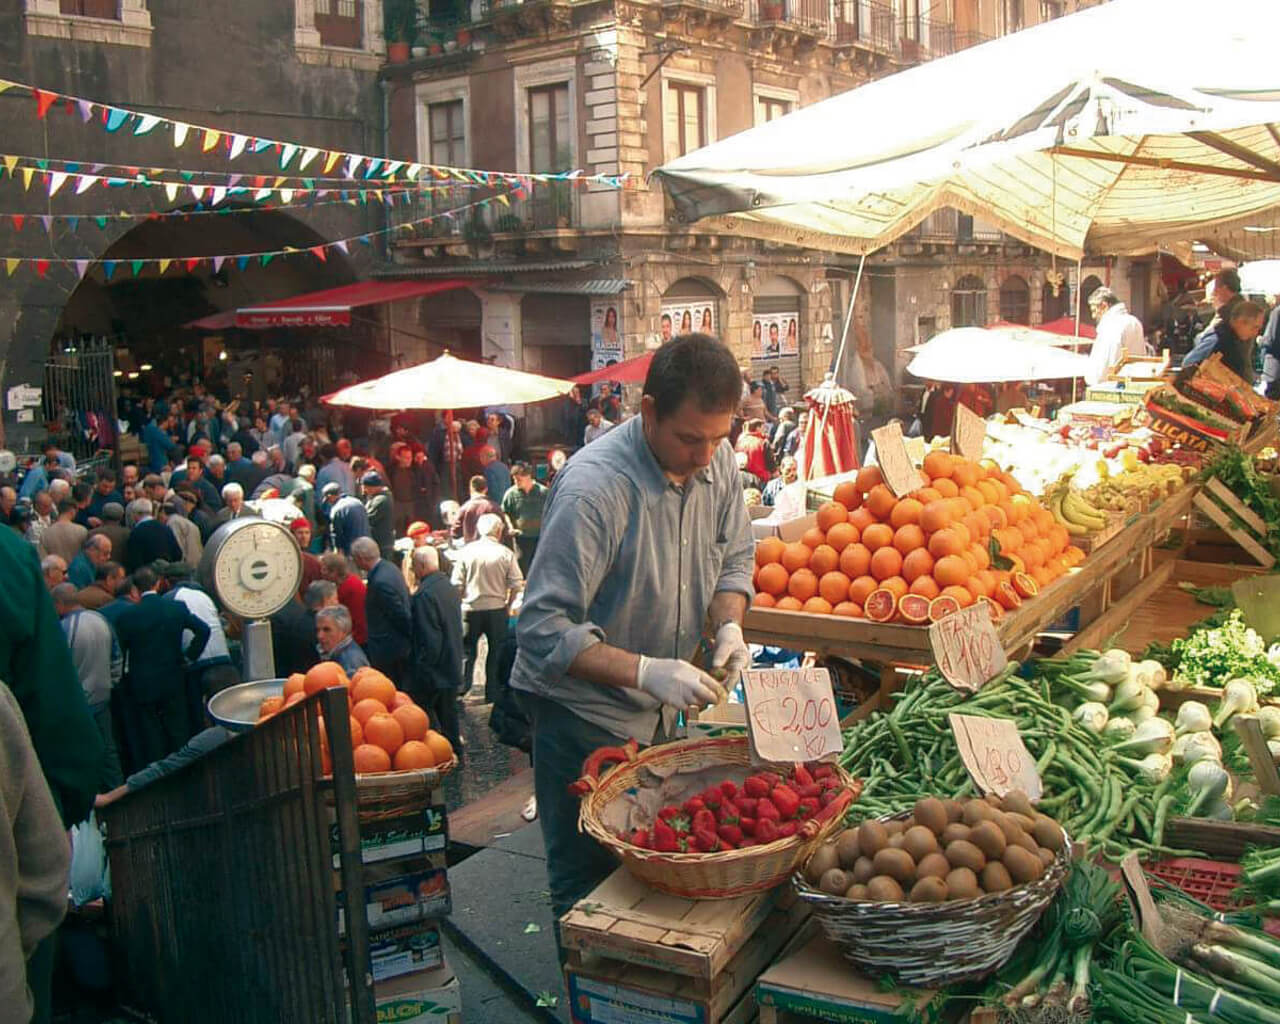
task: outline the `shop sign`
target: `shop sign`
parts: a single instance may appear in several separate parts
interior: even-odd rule
[[[799,326],[799,314],[798,310],[779,313],[754,314],[753,318],[750,355],[754,359],[767,359],[782,356],[794,356],[799,354],[798,330]]]
[[[1042,784],[1034,758],[1027,749],[1014,722],[1009,719],[951,713],[948,718],[962,760],[975,784],[983,794],[992,793],[1003,798],[1016,789],[1023,791],[1032,802],[1038,801],[1043,793]]]
[[[9,388],[7,392],[7,400],[6,405],[8,410],[12,411],[41,405],[42,399],[42,388],[32,386],[28,384],[20,384]]]
[[[952,453],[970,460],[976,461],[982,458],[986,433],[986,421],[962,403],[956,403],[952,428],[950,448]]]
[[[261,311],[243,310],[237,313],[234,326],[245,328],[289,327],[328,327],[349,326],[351,322],[350,308],[337,310],[316,310],[274,311],[267,310]]]
[[[753,669],[743,671],[743,687],[750,746],[754,760],[778,763],[817,760],[842,752],[843,743],[830,675],[827,669],[811,667],[791,670],[777,669]]]

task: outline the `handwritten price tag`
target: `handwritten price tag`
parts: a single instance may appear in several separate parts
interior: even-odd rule
[[[950,447],[952,452],[967,459],[977,460],[982,458],[986,431],[986,422],[963,404],[957,403],[953,421]]]
[[[876,460],[886,484],[895,496],[900,497],[924,486],[926,481],[922,474],[915,468],[907,451],[900,425],[894,421],[871,432],[875,448]]]
[[[796,670],[775,670],[755,669],[742,672],[750,746],[755,760],[779,763],[816,760],[841,752],[843,745],[830,675],[825,668],[808,668]]]
[[[929,638],[938,668],[951,685],[966,692],[975,692],[1007,666],[1007,657],[983,601],[975,605],[946,616],[929,627]]]
[[[1035,760],[1027,749],[1014,722],[1008,719],[954,714],[948,716],[961,758],[974,782],[983,793],[994,793],[1002,798],[1014,790],[1022,790],[1032,802],[1039,801],[1043,791]]]

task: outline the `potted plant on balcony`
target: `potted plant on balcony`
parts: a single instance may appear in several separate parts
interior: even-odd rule
[[[416,35],[416,24],[418,14],[416,0],[384,0],[384,33],[387,43],[387,58],[389,63],[403,63],[410,59],[410,49]]]

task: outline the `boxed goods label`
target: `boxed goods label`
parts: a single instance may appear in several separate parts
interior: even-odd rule
[[[451,898],[445,869],[438,868],[395,877],[366,887],[365,894],[367,920],[370,928],[385,928],[449,914],[451,910]],[[340,934],[345,934],[345,920],[344,893],[338,892],[338,927]]]
[[[441,965],[431,969],[417,971],[390,979],[376,981],[374,991],[377,1024],[462,1024],[462,1004],[460,984],[448,962],[443,960]]]
[[[438,927],[433,923],[419,923],[370,933],[369,941],[372,971],[374,979],[379,982],[396,977],[439,967],[444,962]]]
[[[577,1024],[707,1024],[708,1018],[705,1004],[639,990],[586,977],[570,972],[567,977],[571,1018]]]
[[[361,862],[367,864],[386,860],[445,850],[447,843],[447,822],[445,806],[441,803],[404,816],[380,822],[361,822]],[[332,823],[329,828],[334,869],[340,866],[340,851],[337,823]]]

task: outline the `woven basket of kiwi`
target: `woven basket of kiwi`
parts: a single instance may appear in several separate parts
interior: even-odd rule
[[[881,820],[868,820],[833,835],[814,848],[793,879],[800,897],[809,903],[825,932],[849,961],[871,976],[887,975],[906,985],[937,986],[978,979],[1000,968],[1051,902],[1069,870],[1070,841],[1058,822],[1037,812],[1024,793],[1015,790],[1002,799],[993,795],[960,801],[933,797],[919,799],[912,812]]]

